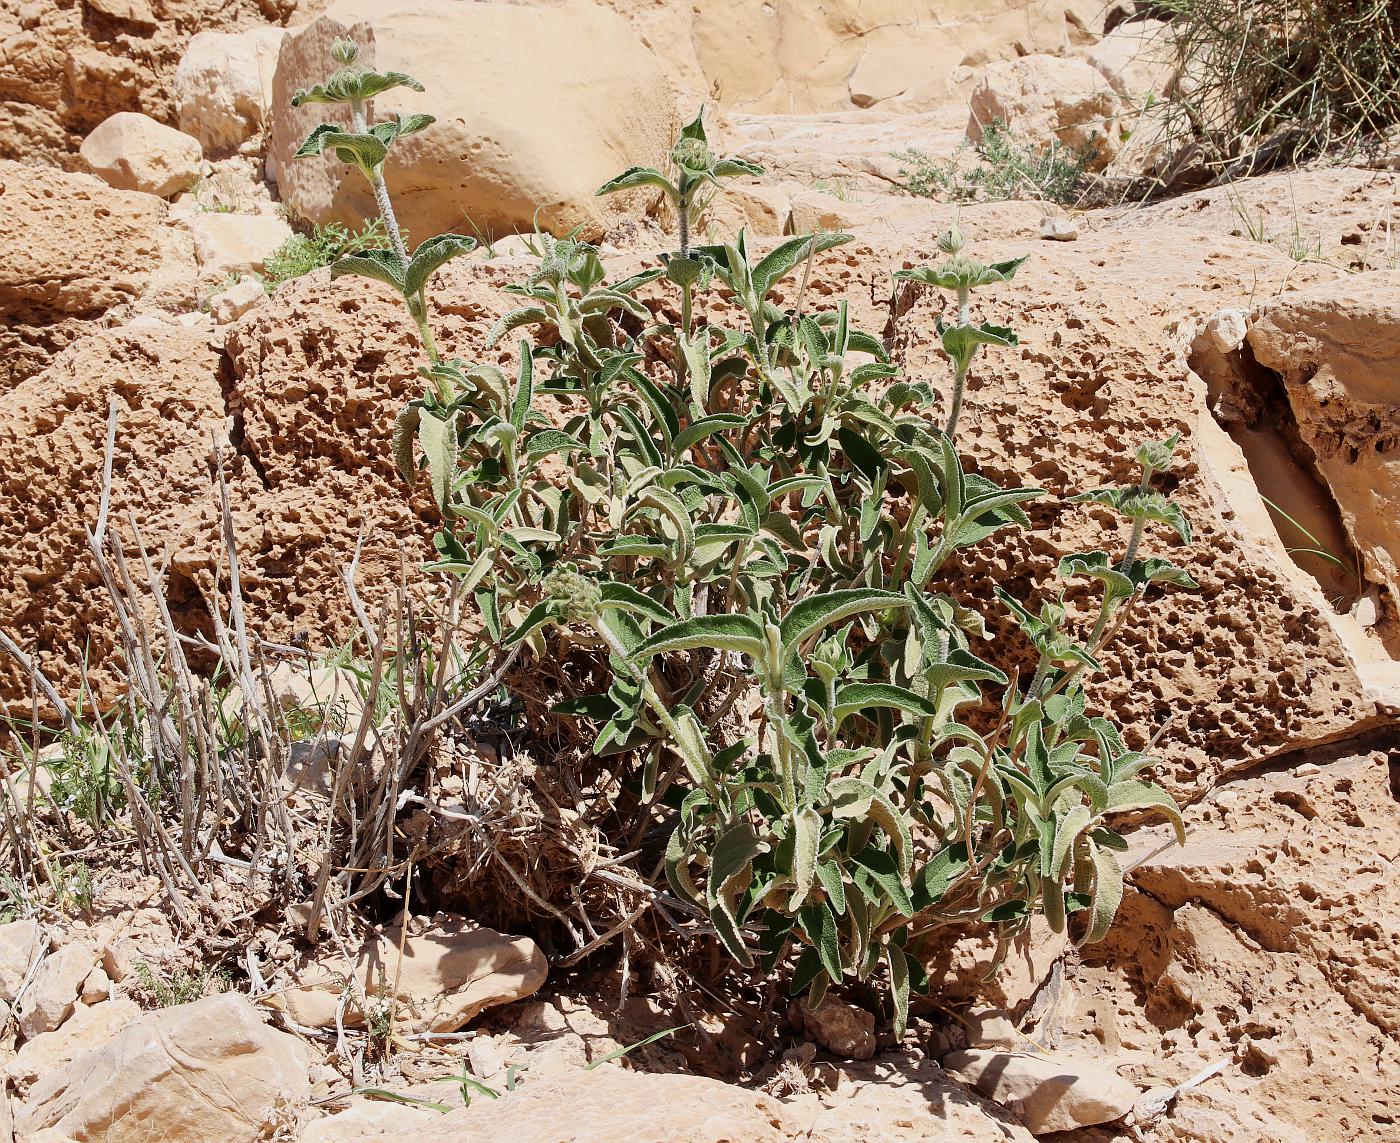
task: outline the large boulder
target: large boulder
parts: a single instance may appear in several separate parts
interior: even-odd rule
[[[0,261],[0,392],[43,368],[65,345],[96,328],[110,311],[128,307],[143,299],[153,304],[181,299],[193,274],[192,256],[162,224],[167,208],[159,199],[147,194],[113,189],[89,175],[72,174],[0,160],[0,246],[6,253]]]
[[[90,172],[117,189],[139,191],[165,198],[190,188],[200,177],[203,164],[202,148],[198,139],[139,113],[119,112],[104,120],[83,142],[79,152]]]
[[[373,198],[361,175],[329,157],[295,160],[292,154],[322,119],[348,121],[348,108],[314,104],[295,110],[288,105],[294,91],[323,80],[333,67],[328,50],[335,39],[347,36],[362,45],[364,60],[381,70],[406,72],[427,86],[424,94],[398,88],[378,101],[374,112],[430,112],[439,122],[395,146],[386,174],[401,222],[416,242],[448,230],[493,236],[530,229],[536,222],[560,234],[577,226],[593,238],[626,213],[636,195],[594,197],[598,186],[631,165],[664,163],[676,128],[676,108],[665,71],[620,17],[590,0],[570,0],[544,8],[497,2],[463,4],[447,0],[338,0],[320,19],[286,37],[274,81],[271,166],[286,204],[311,222],[357,222],[376,213]]]
[[[266,125],[273,100],[273,83],[281,41],[286,34],[285,29],[267,27],[238,32],[201,31],[191,39],[174,74],[173,91],[180,128],[200,141],[210,154],[231,151],[261,134]]]
[[[20,1133],[54,1129],[81,1143],[144,1143],[152,1139],[177,1139],[184,1143],[253,1143],[266,1138],[271,1124],[297,1113],[308,1101],[310,1053],[298,1038],[268,1027],[245,996],[228,993],[146,1014],[105,1043],[37,1081],[16,1123]]]
[[[998,122],[1036,144],[1058,143],[1077,152],[1092,155],[1089,166],[1100,170],[1114,158],[1121,146],[1118,120],[1126,108],[1123,100],[1100,71],[1081,60],[1038,54],[990,64],[980,75],[970,97],[967,136],[973,143],[981,140],[989,127]]]

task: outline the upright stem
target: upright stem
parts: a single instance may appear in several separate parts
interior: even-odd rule
[[[950,439],[954,437],[961,411],[965,381],[971,358],[968,363],[961,366],[955,365],[954,386],[948,423],[946,432]],[[963,286],[958,288],[958,321],[960,326],[965,328],[970,325],[970,287]]]
[[[377,172],[370,180],[379,212],[389,237],[391,245],[402,266],[406,269],[409,261],[407,252],[382,172]],[[355,131],[360,134],[368,134],[368,126],[362,101],[354,100],[351,103],[352,119]]]
[[[951,402],[950,413],[946,431],[949,438],[954,438],[962,406],[965,380],[967,372],[967,367],[955,367],[954,386]]]
[[[689,177],[682,172],[680,181],[677,208],[678,218],[678,229],[680,253],[682,257],[688,257],[690,243],[689,222],[690,198],[691,190]]]

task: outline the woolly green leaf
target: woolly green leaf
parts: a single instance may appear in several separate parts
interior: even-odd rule
[[[838,724],[853,714],[861,713],[870,708],[880,707],[899,710],[920,717],[933,718],[938,713],[936,705],[928,700],[903,687],[887,683],[871,683],[851,682],[843,685],[836,692],[835,718]]]
[[[765,652],[764,630],[757,621],[744,615],[728,614],[717,614],[697,617],[674,623],[652,635],[633,654],[634,661],[643,662],[656,655],[674,651],[707,648],[741,653],[756,661],[761,661]]]
[[[477,243],[474,238],[452,234],[441,234],[424,241],[413,253],[404,277],[404,289],[406,294],[416,294],[422,290],[433,273],[451,259],[476,249]]]
[[[1080,946],[1096,943],[1106,936],[1122,900],[1124,888],[1122,866],[1112,851],[1091,844],[1090,850],[1094,881],[1090,911],[1090,923],[1082,939],[1076,943]]]
[[[628,585],[616,582],[606,582],[601,587],[601,609],[619,609],[646,616],[659,624],[670,625],[677,623],[676,617],[651,597]]]
[[[753,968],[753,959],[742,938],[741,931],[742,919],[738,912],[739,900],[752,883],[753,859],[768,851],[768,845],[759,840],[749,822],[740,822],[729,829],[717,842],[712,853],[706,892],[709,916],[717,934],[737,961],[745,968]]]
[[[744,160],[729,158],[718,160],[711,169],[711,174],[716,178],[743,176],[751,176],[756,177],[764,174],[764,168],[754,163]]]
[[[662,173],[652,168],[634,166],[600,186],[594,195],[604,195],[645,186],[650,186],[664,191],[674,202],[679,200],[679,192],[672,182]]]
[[[413,484],[417,470],[414,458],[413,444],[419,429],[421,405],[417,402],[409,402],[399,412],[396,417],[393,432],[393,454],[397,470],[405,482]]]
[[[908,960],[904,951],[899,945],[891,942],[885,946],[884,953],[888,963],[891,983],[891,991],[895,1007],[894,1031],[897,1042],[902,1040],[907,1029],[910,1003],[910,974]]]
[[[405,289],[402,266],[395,252],[387,250],[368,250],[341,258],[331,266],[330,275],[333,280],[349,275],[368,277],[383,282],[402,294]]]
[[[821,816],[810,806],[794,812],[792,817],[794,842],[793,863],[794,891],[788,906],[788,910],[796,910],[804,905],[817,879],[817,858],[823,823]]]
[[[792,653],[811,635],[829,625],[862,613],[890,609],[903,609],[909,604],[903,595],[887,591],[868,589],[846,589],[809,596],[795,604],[783,619],[780,627],[782,644],[786,653]]]
[[[561,430],[545,429],[537,432],[528,438],[526,445],[526,455],[533,460],[538,460],[553,454],[577,451],[586,451],[587,445]]]
[[[680,455],[704,438],[729,429],[742,427],[748,424],[747,418],[735,414],[719,413],[694,421],[675,438],[672,448],[675,454]]]
[[[896,848],[900,874],[907,874],[912,860],[912,838],[908,824],[903,816],[886,796],[868,782],[855,777],[845,777],[834,780],[827,788],[833,818],[859,821],[868,820],[876,822],[890,837]]]
[[[752,270],[752,280],[755,292],[760,301],[765,299],[774,285],[809,257],[853,240],[854,235],[832,232],[801,236],[786,240],[767,255]]]
[[[457,414],[453,413],[443,419],[435,415],[421,416],[418,428],[419,445],[427,460],[434,502],[445,517],[451,509],[449,504],[457,458]]]
[[[1153,784],[1134,780],[1126,780],[1113,783],[1108,789],[1105,812],[1122,812],[1152,809],[1158,810],[1170,821],[1176,833],[1178,843],[1184,845],[1186,841],[1186,832],[1179,806],[1165,790]]]

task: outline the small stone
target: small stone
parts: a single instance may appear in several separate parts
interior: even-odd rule
[[[477,1036],[468,1042],[466,1052],[473,1076],[481,1080],[486,1080],[500,1073],[505,1067],[505,1063],[493,1039],[488,1036]]]
[[[1041,1135],[1116,1121],[1131,1111],[1141,1094],[1135,1086],[1100,1064],[1015,1051],[973,1049],[950,1054],[943,1061],[944,1067],[985,1096],[1016,1114],[1032,1134]]]
[[[104,970],[100,965],[91,970],[81,986],[79,998],[84,1005],[94,1005],[106,1000],[111,996],[112,982]]]
[[[1026,1037],[1020,1033],[1004,1011],[995,1009],[972,1010],[965,1015],[968,1047],[974,1048],[1020,1048],[1026,1045]]]
[[[116,189],[131,190],[167,197],[189,188],[200,178],[203,166],[202,149],[198,140],[140,113],[120,111],[105,120],[80,144],[79,153],[91,172]]]
[[[815,1010],[810,1010],[804,1000],[796,1002],[802,1024],[809,1036],[825,1049],[845,1059],[863,1060],[872,1058],[876,1050],[875,1016],[871,1013],[828,994]]]
[[[158,22],[149,0],[86,0],[87,6],[96,12],[115,20],[144,27],[156,27]]]
[[[83,982],[99,958],[96,950],[81,942],[75,941],[48,955],[36,971],[19,1004],[18,1021],[21,1032],[26,1039],[57,1029],[73,1013]]]
[[[273,215],[246,215],[218,212],[206,212],[189,219],[187,224],[193,235],[196,258],[206,279],[221,279],[235,273],[248,273],[261,270],[266,259],[293,236],[287,222]]]
[[[1315,776],[1322,773],[1322,767],[1318,764],[1314,762],[1305,762],[1294,768],[1293,773],[1297,777],[1308,777]]]
[[[267,296],[266,291],[259,281],[251,277],[243,279],[212,297],[209,304],[210,313],[217,325],[228,325],[262,302]]]
[[[1213,347],[1223,355],[1229,355],[1239,350],[1244,343],[1248,329],[1247,315],[1243,309],[1228,309],[1217,312],[1206,320],[1204,331],[1206,336]]]
[[[1060,241],[1073,241],[1078,238],[1079,232],[1077,223],[1072,219],[1064,216],[1050,215],[1042,219],[1040,227],[1040,237],[1047,240]]]

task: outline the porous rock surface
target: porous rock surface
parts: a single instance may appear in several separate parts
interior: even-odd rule
[[[294,21],[321,6],[320,0],[132,0],[34,0],[21,4],[9,0],[0,7],[0,158],[18,158],[76,169],[78,143],[97,125],[116,111],[139,111],[165,123],[173,123],[172,77],[187,43],[194,34],[205,30]]]
[[[99,327],[110,313],[165,291],[176,302],[190,291],[178,281],[193,267],[191,255],[161,226],[167,207],[152,195],[112,188],[88,174],[72,174],[0,160],[0,246],[6,253],[0,261],[0,392],[40,370],[66,345]]]
[[[1248,329],[1247,340],[1256,362],[1279,375],[1300,436],[1342,514],[1346,530],[1362,560],[1367,579],[1383,588],[1383,626],[1394,628],[1400,596],[1400,516],[1393,510],[1400,501],[1400,270],[1361,273],[1295,293],[1262,307]]]

